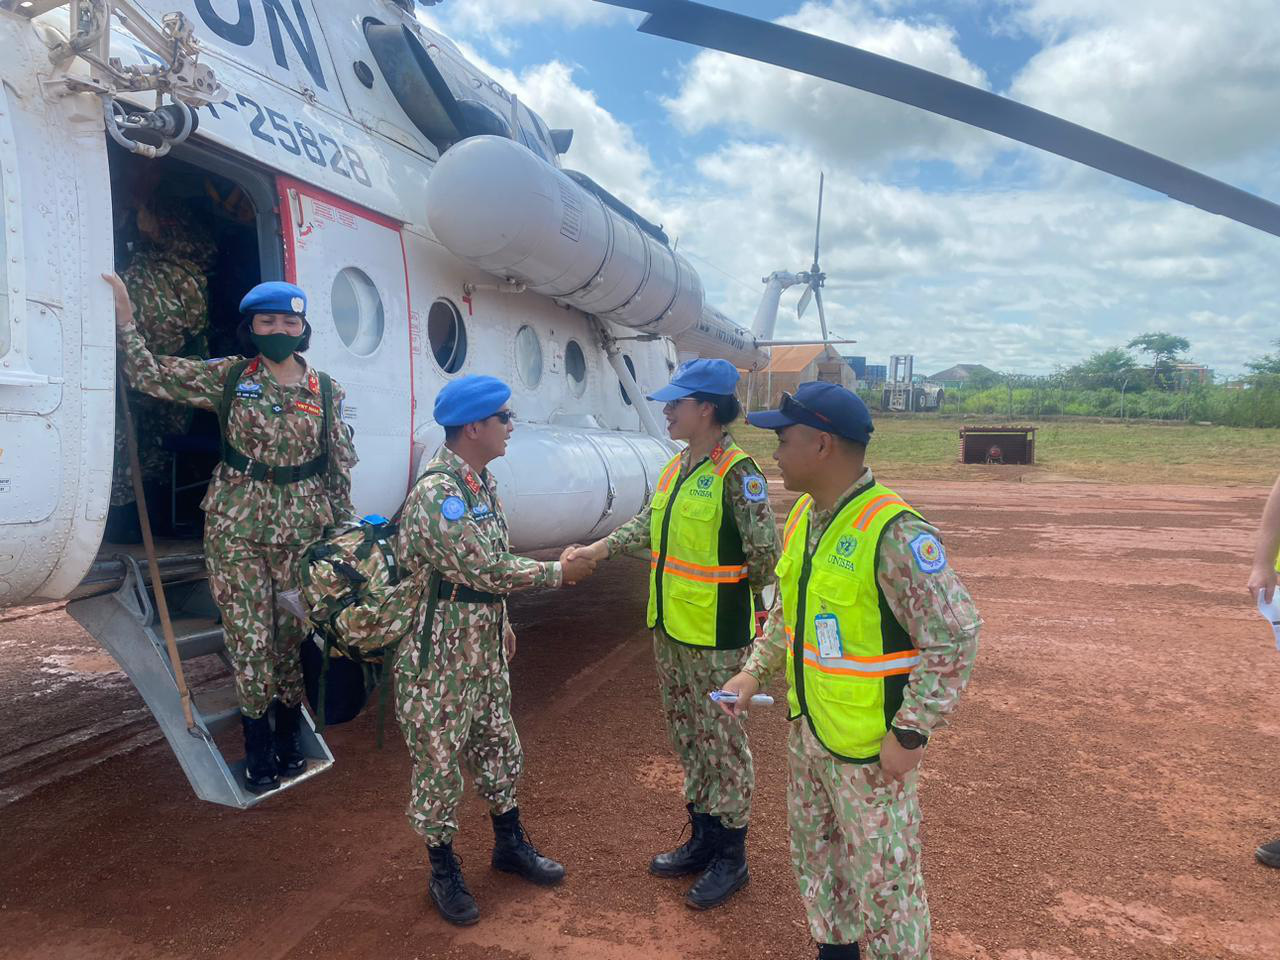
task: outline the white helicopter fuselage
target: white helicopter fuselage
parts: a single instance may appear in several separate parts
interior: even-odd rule
[[[290,279],[307,290],[313,337],[308,360],[341,382],[360,460],[353,477],[357,511],[390,515],[443,434],[432,418],[432,400],[445,382],[473,372],[497,376],[510,383],[519,424],[506,457],[492,465],[503,490],[515,550],[546,548],[600,536],[640,510],[674,447],[660,428],[657,407],[623,390],[624,362],[644,394],[665,383],[682,355],[724,356],[749,369],[767,358],[748,332],[700,301],[682,325],[668,311],[650,323],[617,320],[572,306],[573,297],[540,295],[515,264],[497,275],[447,250],[427,221],[426,190],[441,152],[400,106],[370,51],[365,30],[367,18],[412,30],[452,88],[474,90],[474,99],[499,117],[511,117],[512,134],[551,167],[562,204],[573,205],[549,130],[535,114],[462,59],[451,43],[427,30],[390,0],[321,4],[308,0],[151,0],[138,3],[158,25],[170,11],[185,15],[201,44],[200,63],[212,68],[226,96],[198,110],[199,128],[182,147],[182,162],[233,176],[239,171],[256,210],[263,279]],[[100,552],[112,475],[116,356],[111,294],[99,275],[114,269],[112,184],[101,96],[65,81],[89,76],[83,61],[52,64],[48,48],[70,34],[65,6],[34,18],[0,8],[0,290],[0,605],[70,595]],[[152,64],[160,58],[115,22],[109,50],[125,64]],[[641,238],[646,273],[656,273],[659,243]],[[120,95],[140,107],[155,107],[154,93]]]

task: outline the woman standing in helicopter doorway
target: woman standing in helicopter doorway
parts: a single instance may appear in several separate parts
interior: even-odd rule
[[[670,384],[648,397],[663,403],[670,436],[689,445],[665,467],[651,503],[617,531],[581,550],[597,561],[638,548],[651,554],[647,624],[652,628],[660,691],[671,741],[684,770],[684,791],[693,831],[688,842],[651,860],[650,871],[659,876],[701,874],[685,898],[690,907],[707,909],[723,903],[749,880],[744,847],[754,778],[746,731],[740,718],[728,718],[709,697],[746,662],[755,634],[759,591],[772,582],[781,547],[765,481],[758,465],[733,440],[725,428],[741,413],[734,392],[739,376],[729,361],[691,360],[677,369]]]
[[[114,274],[103,274],[114,290],[117,332],[129,384],[142,393],[218,413],[222,432],[222,456],[201,506],[206,513],[204,544],[211,590],[222,616],[227,648],[233,663],[246,745],[246,786],[254,793],[266,792],[306,767],[299,734],[304,687],[298,649],[305,638],[302,623],[275,606],[276,593],[297,587],[300,555],[328,524],[351,517],[351,469],[357,460],[349,431],[340,418],[343,390],[326,375],[310,367],[302,357],[310,342],[305,293],[293,284],[275,281],[257,285],[241,300],[238,336],[245,356],[203,361],[151,354],[133,323],[133,306],[123,282]],[[274,707],[274,735],[268,714]]]

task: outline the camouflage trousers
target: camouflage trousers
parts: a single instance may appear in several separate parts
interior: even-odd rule
[[[478,792],[496,815],[516,807],[516,788],[523,766],[523,753],[511,713],[511,693],[508,669],[502,647],[502,621],[436,633],[423,655],[419,636],[412,634],[403,642],[395,664],[396,713],[413,762],[407,815],[411,825],[431,847],[450,842],[459,829],[456,814],[463,792],[462,761],[467,765]]]
[[[160,446],[162,439],[168,434],[185,434],[191,425],[193,409],[185,405],[156,399],[130,391],[130,405],[138,442],[138,453],[144,485],[169,484],[171,477],[172,454]],[[113,507],[135,502],[123,416],[117,404],[115,430],[115,449],[110,502]]]
[[[670,640],[660,630],[654,632],[654,650],[661,698],[671,743],[684,772],[684,798],[698,811],[719,817],[725,825],[735,829],[747,825],[754,782],[754,771],[744,721],[727,716],[708,696],[741,670],[751,650],[750,646],[734,650],[690,647]]]
[[[261,543],[230,535],[211,522],[206,527],[204,541],[211,591],[222,616],[227,648],[232,661],[242,714],[253,719],[264,715],[274,698],[291,707],[301,702],[304,690],[299,648],[305,637],[304,625],[296,618],[275,605],[276,593],[298,587],[298,566],[303,548],[301,544]]]
[[[930,956],[930,919],[921,866],[919,830],[921,819],[917,796],[918,769],[901,781],[885,781],[878,764],[841,763],[821,745],[802,718],[792,722],[789,737],[788,809],[792,862],[814,940],[819,943],[848,944],[863,940],[863,956],[880,960],[927,960]]]

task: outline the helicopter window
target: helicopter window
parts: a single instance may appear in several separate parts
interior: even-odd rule
[[[515,340],[516,367],[523,382],[530,388],[536,388],[541,382],[543,370],[543,356],[540,341],[537,334],[532,327],[526,325],[519,328]]]
[[[636,368],[630,356],[623,354],[623,360],[625,365],[633,380],[636,380]],[[624,402],[628,406],[632,405],[632,401],[620,379],[619,386],[621,395]]]
[[[581,347],[575,340],[571,340],[566,344],[565,355],[565,368],[571,393],[576,397],[581,397],[585,391],[586,379],[586,361]]]
[[[345,267],[335,277],[331,293],[331,308],[334,324],[343,343],[357,356],[365,357],[371,355],[381,343],[385,332],[384,308],[376,286],[366,273],[356,267]]]
[[[431,306],[428,316],[428,339],[434,358],[442,370],[447,373],[455,373],[460,370],[466,358],[467,344],[466,330],[459,310],[451,301],[441,298]]]

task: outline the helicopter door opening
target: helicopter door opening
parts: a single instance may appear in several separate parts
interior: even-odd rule
[[[175,149],[161,160],[140,158],[111,144],[109,155],[115,230],[115,265],[132,290],[137,324],[153,353],[203,359],[240,354],[236,337],[240,297],[264,277],[280,276],[280,258],[271,177],[205,148]],[[219,458],[219,430],[216,414],[132,393],[131,404],[137,434],[145,498],[153,531],[164,540],[187,542],[201,539],[204,517],[200,504]],[[128,470],[122,420],[117,413],[115,455],[110,508],[104,540],[110,544],[134,544],[140,540],[136,505]]]
[[[306,290],[312,333],[309,361],[341,383],[346,395],[341,417],[352,430],[360,461],[353,471],[353,493],[357,512],[391,515],[403,501],[410,479],[413,408],[412,367],[406,258],[399,223],[302,182],[282,177],[278,182],[286,277]]]

